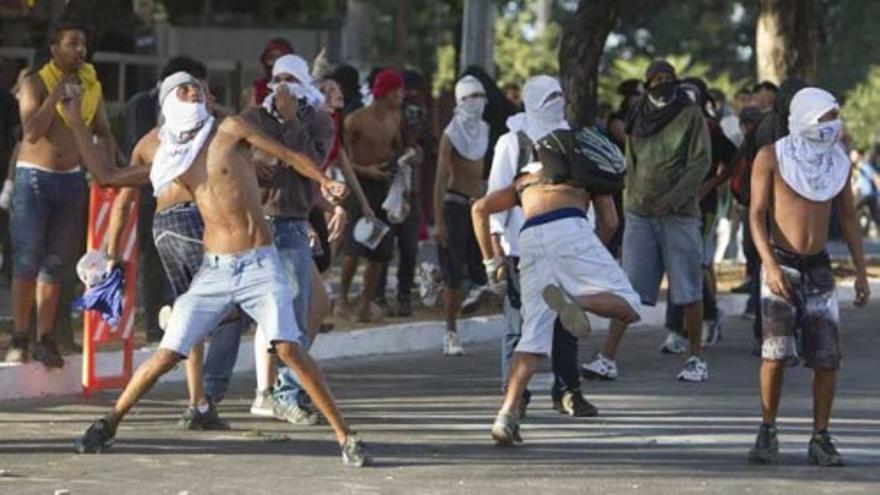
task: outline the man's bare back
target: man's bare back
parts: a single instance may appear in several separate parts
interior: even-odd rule
[[[769,201],[766,206],[769,210],[772,221],[770,234],[773,244],[791,252],[806,255],[818,253],[824,250],[827,243],[831,209],[833,200],[819,203],[806,199],[791,189],[782,178],[779,172],[775,148],[772,144],[761,149],[755,159],[752,173],[763,179],[752,188],[752,201]]]

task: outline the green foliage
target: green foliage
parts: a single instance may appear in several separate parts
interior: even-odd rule
[[[542,73],[557,74],[559,70],[558,61],[558,50],[561,31],[557,24],[551,22],[540,33],[535,33],[536,15],[532,9],[526,8],[521,10],[509,12],[499,16],[495,23],[495,47],[494,60],[498,70],[498,78],[500,85],[512,82],[522,84],[530,77]]]
[[[450,44],[445,44],[437,48],[436,56],[437,66],[433,81],[433,93],[435,97],[439,96],[443,91],[452,90],[457,76],[456,71],[455,48]]]
[[[679,78],[696,77],[704,79],[710,88],[717,88],[722,90],[730,99],[737,90],[746,85],[746,79],[733,79],[729,72],[725,71],[713,75],[711,66],[707,63],[702,61],[696,61],[691,55],[670,55],[663,57],[658,57],[666,60],[675,67]],[[619,98],[616,93],[617,86],[625,80],[632,79],[643,80],[646,69],[654,59],[646,56],[637,56],[630,59],[617,58],[611,64],[605,74],[601,74],[599,80],[599,100],[616,106],[619,102]]]
[[[855,147],[861,150],[868,150],[880,134],[880,66],[874,66],[869,72],[865,80],[846,93],[846,101],[842,110],[842,114],[847,130]]]

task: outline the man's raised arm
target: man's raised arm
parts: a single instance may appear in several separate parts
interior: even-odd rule
[[[59,82],[41,103],[40,101],[39,76],[35,74],[26,79],[21,88],[20,95],[20,114],[24,139],[32,144],[37,142],[47,134],[55,115],[55,107],[61,98],[64,82]]]
[[[78,98],[72,98],[63,105],[64,112],[68,119],[83,164],[91,173],[101,187],[118,187],[143,185],[149,183],[149,167],[129,167],[121,169],[117,168],[113,165],[113,157],[108,156],[106,147],[96,146],[93,142],[93,135],[91,131],[86,125],[80,114],[80,103]]]

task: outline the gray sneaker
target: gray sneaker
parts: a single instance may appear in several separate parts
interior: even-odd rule
[[[748,461],[753,464],[775,464],[777,461],[779,448],[778,443],[776,426],[762,424],[759,430],[754,447],[750,451],[748,455]],[[812,442],[811,444],[811,453],[812,451]]]
[[[275,417],[274,410],[276,402],[272,389],[270,389],[263,391],[256,390],[255,398],[250,409],[250,414],[255,416],[264,417]]]
[[[344,465],[352,467],[363,467],[371,464],[372,460],[366,451],[365,444],[358,438],[356,434],[351,434],[346,437],[344,443],[340,446]]]
[[[293,403],[283,402],[276,399],[273,411],[275,417],[295,425],[313,426],[317,424],[319,419],[316,413],[306,406]]]
[[[197,407],[189,406],[184,412],[179,422],[182,428],[189,430],[222,431],[231,429],[230,424],[219,416],[216,407],[212,402],[208,402],[208,410],[203,413],[199,411]]]
[[[810,461],[817,466],[843,466],[844,462],[842,456],[837,450],[828,431],[825,430],[818,433],[814,433],[809,443],[808,453]]]
[[[509,413],[499,413],[495,420],[491,430],[491,435],[497,446],[511,446],[515,443],[522,443],[523,440],[520,434],[518,419]]]

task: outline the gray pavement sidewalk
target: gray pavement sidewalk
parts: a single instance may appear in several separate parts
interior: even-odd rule
[[[513,450],[493,447],[487,431],[500,400],[497,346],[471,347],[463,358],[445,358],[435,353],[322,363],[344,411],[377,458],[378,467],[361,470],[344,469],[327,427],[299,428],[247,414],[253,387],[252,376],[237,376],[231,395],[221,405],[221,413],[234,424],[233,432],[181,432],[176,422],[185,403],[183,384],[162,385],[146,397],[122,426],[116,446],[106,455],[82,456],[71,453],[72,441],[97,415],[108,408],[116,394],[104,393],[88,401],[78,397],[0,403],[0,493],[45,494],[63,488],[74,494],[328,493],[737,493],[879,493],[880,484],[880,395],[876,380],[876,321],[880,313],[880,302],[863,311],[843,309],[845,359],[832,427],[848,463],[845,468],[821,469],[807,465],[806,449],[810,428],[809,371],[795,368],[787,373],[780,422],[782,453],[780,466],[756,467],[744,463],[758,424],[757,359],[748,355],[751,342],[750,322],[728,317],[724,341],[707,352],[712,380],[698,385],[674,382],[682,359],[656,352],[664,333],[658,329],[635,330],[625,338],[620,358],[622,377],[618,382],[584,382],[583,390],[602,412],[597,419],[566,418],[550,410],[548,373],[539,374],[532,388],[539,391],[524,425],[525,444]],[[582,346],[581,359],[587,359],[602,339],[596,337]]]

